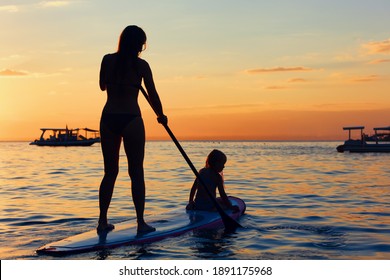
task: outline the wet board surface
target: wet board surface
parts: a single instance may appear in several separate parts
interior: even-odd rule
[[[153,232],[139,235],[137,233],[135,220],[119,223],[115,225],[115,229],[107,233],[98,235],[96,229],[69,237],[43,246],[36,250],[38,254],[62,255],[79,253],[117,247],[127,245],[149,243],[154,242],[169,237],[177,236],[196,229],[216,228],[223,227],[223,222],[218,212],[204,211],[194,210],[188,211],[181,209],[148,217],[148,223],[157,229]],[[235,197],[228,197],[233,205],[237,205],[240,211],[233,213],[231,209],[225,211],[229,216],[236,220],[245,212],[246,206],[244,201]]]

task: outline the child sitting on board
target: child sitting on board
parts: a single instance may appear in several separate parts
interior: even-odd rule
[[[207,187],[211,194],[216,198],[216,190],[217,188],[221,197],[216,199],[223,209],[233,209],[234,211],[238,211],[238,207],[232,205],[228,198],[224,189],[224,181],[222,172],[225,166],[227,159],[226,155],[222,152],[215,149],[208,156],[206,160],[206,166],[199,171],[199,174],[204,182],[208,186],[203,186],[200,181],[196,178],[191,189],[189,199],[189,203],[186,208],[188,210],[198,210],[215,211],[216,209],[214,203],[207,192],[203,187]]]

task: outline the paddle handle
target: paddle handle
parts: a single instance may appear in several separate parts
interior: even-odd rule
[[[195,167],[184,150],[171,130],[168,125],[169,124],[162,124],[169,135],[184,158],[187,163],[195,175],[201,183],[203,185],[205,185],[203,181],[200,177],[200,175]],[[158,113],[151,103],[148,95],[144,88],[141,85],[139,88],[157,116],[158,116]],[[211,194],[207,188],[206,187],[206,191],[211,195]]]
[[[167,124],[163,124],[163,125],[167,132],[170,136],[173,141],[185,160],[193,172],[194,174],[201,184],[205,189],[209,196],[213,201],[215,205],[218,210],[222,210],[222,209],[219,204],[215,197],[214,197],[210,191],[206,186],[206,184],[193,164],[184,150],[181,145],[178,141],[175,136],[170,129]]]
[[[198,180],[204,188],[206,192],[210,198],[213,202],[222,219],[227,230],[233,230],[238,227],[242,227],[241,225],[225,213],[221,206],[219,204],[217,200],[212,194],[208,188],[206,184],[195,167],[182,147],[171,130],[168,125],[169,124],[162,124],[173,141],[185,160],[191,169]],[[144,96],[158,117],[158,113],[151,103],[148,95],[144,88],[140,85],[139,87]]]

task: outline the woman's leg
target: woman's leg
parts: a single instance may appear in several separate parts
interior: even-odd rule
[[[128,170],[132,185],[132,195],[137,217],[138,229],[139,234],[156,230],[152,227],[147,225],[144,220],[145,196],[145,186],[143,162],[144,161],[145,133],[144,124],[142,118],[139,117],[135,119],[124,129],[123,134],[124,145],[128,162]]]
[[[104,161],[104,176],[101,183],[99,191],[99,203],[100,213],[98,225],[98,231],[106,230],[110,230],[114,228],[113,225],[108,224],[107,214],[108,210],[111,200],[116,179],[118,174],[119,168],[119,151],[121,143],[121,136],[115,134],[110,131],[111,130],[103,124],[100,125],[101,143],[101,147],[103,155]]]

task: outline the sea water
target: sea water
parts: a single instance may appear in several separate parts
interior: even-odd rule
[[[197,168],[202,168],[208,153],[213,149],[220,149],[229,157],[224,172],[226,192],[230,195],[242,198],[247,204],[247,212],[239,221],[242,226],[233,233],[225,233],[222,229],[197,231],[149,244],[128,246],[62,257],[60,259],[141,259],[145,260],[162,259],[289,259],[309,260],[324,259],[390,259],[390,154],[364,154],[336,153],[336,147],[340,142],[215,142],[200,141],[196,142],[182,142],[183,147]],[[59,259],[55,257],[38,255],[34,251],[42,245],[96,228],[98,214],[98,190],[103,171],[103,161],[99,144],[89,147],[43,147],[31,146],[24,142],[1,142],[0,147],[0,259]],[[153,220],[153,215],[179,208],[185,209],[194,176],[174,144],[169,141],[153,141],[146,144],[145,175],[147,189],[146,220]],[[113,224],[128,220],[136,221],[131,195],[131,183],[127,173],[126,155],[121,149],[120,170],[109,212],[109,219]]]

